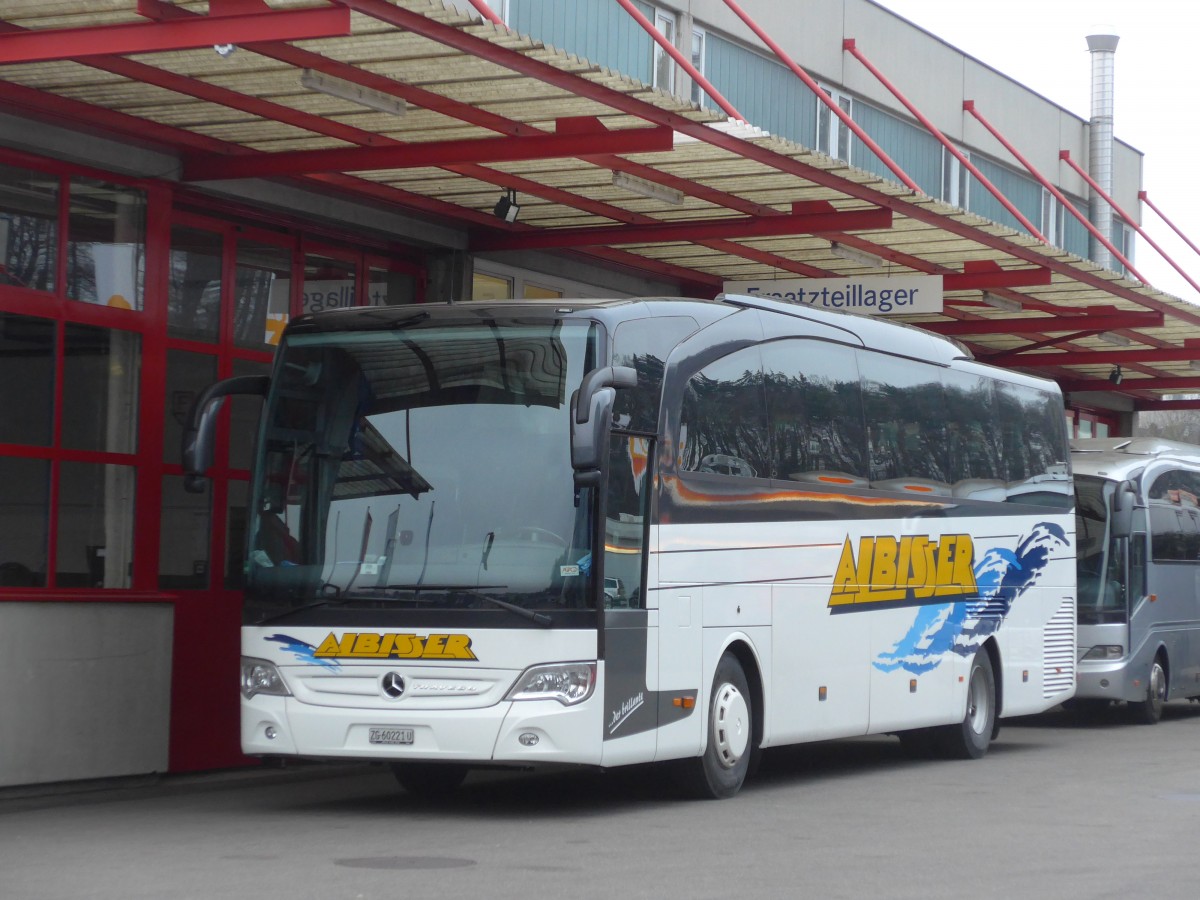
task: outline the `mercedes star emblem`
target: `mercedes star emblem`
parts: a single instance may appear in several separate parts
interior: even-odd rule
[[[405,683],[403,678],[398,672],[389,672],[382,678],[382,688],[384,693],[391,699],[397,699],[401,697],[405,690]]]

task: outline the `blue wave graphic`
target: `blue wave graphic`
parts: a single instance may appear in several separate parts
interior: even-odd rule
[[[312,645],[290,636],[281,634],[275,634],[264,638],[265,640],[280,643],[286,651],[290,652],[303,662],[317,665],[330,670],[337,670],[341,667],[335,660],[315,657],[316,648]]]
[[[997,547],[988,549],[976,562],[973,570],[979,591],[978,599],[920,607],[913,623],[891,651],[879,654],[873,664],[880,671],[889,672],[901,669],[917,675],[938,667],[949,652],[972,657],[987,637],[999,629],[1016,599],[1039,580],[1055,550],[1069,545],[1064,530],[1054,523],[1038,523],[1019,543],[1015,551]]]

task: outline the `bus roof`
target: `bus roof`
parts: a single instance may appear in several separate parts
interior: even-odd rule
[[[1097,476],[1113,479],[1122,479],[1132,476],[1152,460],[1174,460],[1200,468],[1200,446],[1154,437],[1120,437],[1113,438],[1075,439],[1071,440],[1072,468],[1076,474]]]

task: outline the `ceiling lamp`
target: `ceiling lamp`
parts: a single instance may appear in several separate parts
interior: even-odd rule
[[[612,173],[612,184],[616,187],[623,189],[635,194],[675,205],[681,205],[684,201],[684,195],[682,191],[615,169]]]
[[[1096,337],[1100,340],[1113,345],[1120,346],[1128,346],[1132,343],[1128,337],[1112,332],[1105,331],[1097,334]]]
[[[832,254],[841,258],[867,266],[879,268],[883,266],[883,260],[880,256],[835,242],[831,242],[830,249]]]
[[[1108,377],[1109,382],[1118,387],[1123,381],[1123,374],[1120,365],[1114,365],[1114,366]]]
[[[493,211],[494,215],[505,222],[511,224],[515,222],[520,212],[520,207],[517,202],[517,195],[515,189],[511,189],[504,195],[502,195],[495,205]]]
[[[403,117],[407,111],[407,104],[403,99],[384,92],[365,87],[359,84],[310,69],[304,69],[301,75],[300,84],[307,89],[345,100],[379,111]]]

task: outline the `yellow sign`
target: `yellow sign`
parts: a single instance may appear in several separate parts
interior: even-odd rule
[[[965,600],[979,596],[973,570],[974,552],[971,536],[964,534],[951,534],[936,538],[929,536],[878,536],[860,538],[857,555],[848,536],[845,541],[837,567],[829,607],[870,604],[914,605]]]
[[[471,638],[464,634],[430,634],[426,636],[407,633],[344,633],[340,638],[331,632],[314,652],[314,657],[318,659],[391,659],[470,660],[477,659],[471,648]]]

